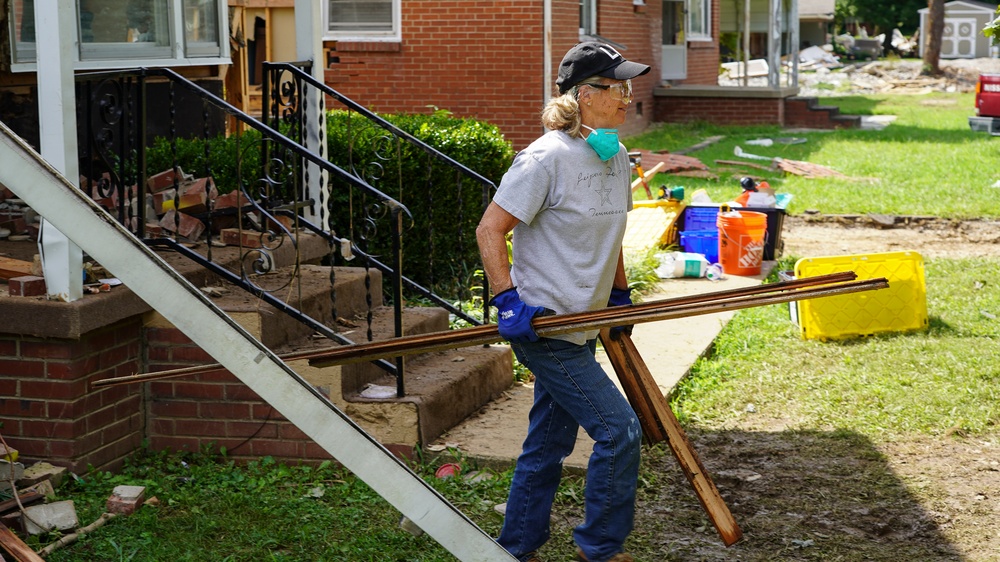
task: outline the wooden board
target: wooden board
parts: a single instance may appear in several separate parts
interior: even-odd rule
[[[30,262],[4,257],[0,257],[0,278],[5,279],[9,279],[23,276],[32,275],[32,263]]]
[[[725,545],[729,547],[741,539],[742,532],[699,458],[629,336],[624,334],[613,340],[610,336],[610,329],[604,328],[599,332],[604,348],[629,400],[640,419],[643,430],[654,442],[666,439],[674,455]]]
[[[0,523],[0,547],[10,555],[16,562],[46,562],[40,556],[10,530],[7,526]]]

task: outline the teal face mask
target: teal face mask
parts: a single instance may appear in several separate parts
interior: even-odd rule
[[[620,147],[618,133],[617,129],[596,129],[583,125],[584,128],[590,129],[591,133],[587,136],[586,141],[596,152],[602,161],[606,161],[615,156],[618,152]]]

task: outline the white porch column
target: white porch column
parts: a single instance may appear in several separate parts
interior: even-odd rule
[[[60,2],[35,2],[36,58],[40,135],[40,154],[79,189],[79,171],[77,137],[76,103],[73,64],[77,60],[76,43],[77,31],[75,10]],[[82,297],[82,251],[79,247],[43,218],[39,239],[39,248],[49,298],[72,302]]]
[[[312,60],[312,76],[320,82],[324,82],[324,73],[326,62],[322,44],[323,30],[322,3],[311,0],[295,0],[296,58],[301,61]],[[328,158],[327,145],[324,93],[310,88],[308,99],[303,100],[306,123],[304,129],[303,145],[325,159]],[[309,163],[304,168],[303,184],[306,196],[316,202],[306,210],[305,217],[325,230],[330,230],[328,214],[326,210],[328,201],[327,172],[315,164]]]
[[[768,46],[767,54],[768,68],[768,87],[774,89],[780,87],[781,56],[782,0],[770,0],[769,9]]]
[[[790,4],[789,16],[790,42],[791,69],[790,71],[791,77],[790,86],[794,87],[798,87],[799,52],[800,52],[800,23],[798,7],[798,0],[792,0]]]

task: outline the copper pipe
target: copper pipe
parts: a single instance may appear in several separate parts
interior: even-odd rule
[[[857,284],[843,283],[857,278],[855,272],[845,272],[775,283],[693,295],[580,313],[535,318],[532,323],[538,334],[547,336],[603,327],[608,327],[718,312],[824,296],[829,293],[814,294],[809,287],[829,285],[828,289],[839,289],[835,294],[882,288],[888,284],[882,279],[883,285]],[[503,341],[494,323],[469,328],[338,347],[289,353],[279,356],[284,361],[308,359],[313,367],[366,361],[375,357],[392,357]],[[211,364],[105,379],[91,384],[96,387],[135,383],[198,374],[226,371],[220,364]],[[745,297],[771,294],[786,297],[780,300],[749,300]],[[707,303],[716,303],[715,307],[706,310],[695,306]]]

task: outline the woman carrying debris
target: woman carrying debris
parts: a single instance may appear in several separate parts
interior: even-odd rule
[[[632,99],[631,80],[648,72],[649,66],[625,60],[613,47],[589,41],[571,48],[562,60],[556,82],[561,95],[551,100],[542,112],[542,124],[550,131],[517,154],[476,230],[486,273],[495,295],[489,303],[497,308],[499,333],[510,342],[517,357],[535,376],[533,407],[529,414],[529,430],[515,469],[499,543],[521,561],[538,561],[537,550],[548,540],[550,510],[561,477],[563,460],[572,452],[580,426],[596,442],[587,469],[584,522],[573,531],[578,560],[592,562],[629,562],[633,558],[621,551],[632,528],[641,436],[640,424],[629,404],[595,359],[597,330],[541,338],[532,330],[531,318],[543,312],[572,313],[631,303],[621,250],[627,213],[632,207],[629,160],[616,135]],[[509,263],[505,236],[513,230],[513,263]]]

